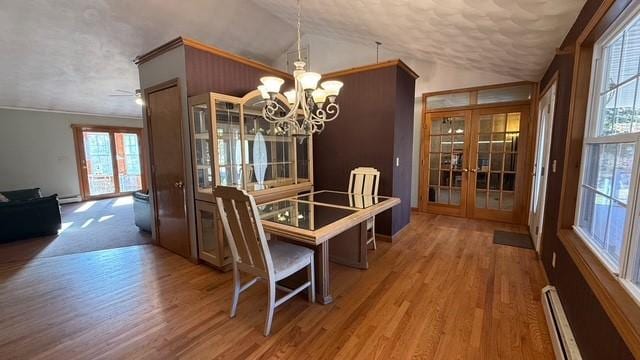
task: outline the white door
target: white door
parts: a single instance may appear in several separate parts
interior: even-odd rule
[[[554,82],[541,99],[538,108],[538,121],[534,168],[533,170],[532,197],[529,222],[529,229],[536,251],[540,252],[541,239],[545,204],[547,180],[549,171],[550,150],[556,94],[556,83]]]

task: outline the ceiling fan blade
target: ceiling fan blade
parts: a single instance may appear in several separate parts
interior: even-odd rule
[[[129,94],[110,94],[107,96],[116,97],[132,97],[135,95]]]
[[[127,94],[134,95],[134,92],[129,90],[117,89],[115,89],[112,91],[117,92],[123,93]]]

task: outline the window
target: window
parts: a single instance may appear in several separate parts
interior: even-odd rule
[[[589,109],[584,138],[582,169],[575,226],[576,231],[585,240],[611,271],[629,283],[640,284],[640,246],[639,241],[640,225],[637,195],[639,191],[640,143],[640,16],[637,11],[632,11],[619,26],[613,26],[594,47],[594,56]]]

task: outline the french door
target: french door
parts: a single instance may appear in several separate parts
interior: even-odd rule
[[[529,114],[529,106],[508,106],[459,111],[427,113],[423,125],[423,139],[420,204],[421,210],[434,213],[515,223],[524,223],[528,189],[526,171],[527,154],[526,143]]]
[[[74,126],[74,134],[76,145],[76,151],[81,188],[81,195],[84,200],[117,196],[133,192],[145,188],[145,176],[140,143],[141,135],[141,129],[135,128],[114,128],[106,127]]]

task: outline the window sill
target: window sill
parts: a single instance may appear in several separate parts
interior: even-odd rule
[[[574,230],[568,229],[559,230],[558,236],[574,262],[594,293],[623,339],[635,357],[640,358],[640,307],[621,280],[612,273]]]

